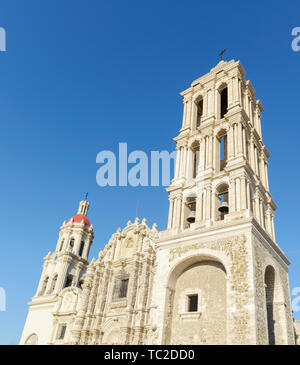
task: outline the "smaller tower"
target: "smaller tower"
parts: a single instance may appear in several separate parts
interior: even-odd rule
[[[29,305],[29,311],[22,337],[20,343],[27,343],[27,338],[33,333],[36,337],[39,344],[45,344],[49,341],[52,327],[53,318],[51,314],[57,301],[57,297],[63,289],[72,286],[77,287],[81,287],[83,280],[83,276],[89,263],[88,260],[89,251],[94,237],[93,227],[88,219],[87,214],[89,207],[89,203],[86,199],[79,203],[78,213],[66,222],[65,220],[60,228],[59,235],[55,251],[52,254],[50,251],[44,259],[43,269],[39,284],[35,295]]]
[[[58,293],[64,288],[70,286],[80,286],[82,277],[85,272],[86,267],[88,263],[88,255],[94,236],[93,231],[93,227],[88,219],[87,214],[89,207],[89,202],[85,200],[80,202],[77,214],[71,218],[61,226],[58,240],[55,251],[51,254],[49,253],[44,259],[45,261],[42,276],[37,291],[36,296],[41,296]]]

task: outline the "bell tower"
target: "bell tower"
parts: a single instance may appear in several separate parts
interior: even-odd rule
[[[268,174],[268,161],[270,154],[262,139],[261,118],[263,107],[250,81],[245,78],[245,72],[240,62],[221,60],[210,72],[192,82],[191,86],[181,93],[183,100],[183,119],[179,134],[175,139],[177,152],[175,176],[167,190],[169,194],[169,212],[167,229],[161,232],[157,248],[157,265],[153,293],[153,306],[157,308],[155,313],[158,343],[167,344],[294,344],[294,338],[288,275],[289,262],[276,242],[274,227],[274,212],[277,208],[269,191]],[[162,286],[167,291],[161,295]]]
[[[93,237],[93,227],[90,223],[87,214],[89,206],[89,202],[85,200],[80,202],[77,214],[61,225],[59,236],[55,251],[47,255],[44,259],[45,260],[43,270],[36,294],[37,297],[59,293],[63,288],[71,286],[81,286],[80,281],[88,264],[88,256]]]
[[[216,225],[233,222],[240,218],[253,216],[259,224],[275,242],[274,221],[274,212],[277,208],[269,191],[268,176],[267,172],[269,153],[262,140],[261,125],[261,114],[263,107],[260,101],[255,98],[255,91],[251,83],[244,78],[245,72],[239,62],[226,62],[222,60],[211,72],[193,82],[190,87],[182,93],[184,108],[182,127],[179,135],[174,139],[176,142],[177,156],[175,176],[171,185],[168,189],[170,202],[168,226],[168,230],[175,232],[182,232],[186,230],[195,230]]]
[[[53,325],[53,318],[52,313],[56,305],[58,298],[66,288],[74,287],[81,288],[83,281],[83,277],[89,264],[88,259],[89,252],[94,236],[93,228],[87,216],[89,205],[88,200],[84,200],[79,203],[78,212],[66,222],[65,220],[60,228],[58,240],[54,252],[49,252],[44,258],[43,269],[36,293],[29,305],[29,310],[22,336],[21,343],[27,343],[29,336],[33,333],[39,343],[45,344],[49,342],[52,335]]]

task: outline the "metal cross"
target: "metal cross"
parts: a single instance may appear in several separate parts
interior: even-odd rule
[[[88,191],[85,196],[85,200],[87,201],[88,195]]]
[[[226,49],[222,49],[222,50],[218,56],[222,58],[220,59],[223,60],[223,54],[225,53]]]

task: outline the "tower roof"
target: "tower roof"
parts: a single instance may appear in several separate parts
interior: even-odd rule
[[[77,223],[81,223],[83,221],[86,226],[90,227],[90,222],[87,216],[86,215],[88,211],[89,206],[89,202],[85,200],[84,200],[79,203],[79,206],[77,214],[69,219],[68,222],[70,222],[73,218],[73,222]]]
[[[78,214],[74,216],[69,219],[68,222],[70,222],[73,218],[73,222],[77,223],[81,223],[83,221],[85,222],[83,223],[89,227],[90,226],[90,222],[87,216],[86,216],[82,214]]]

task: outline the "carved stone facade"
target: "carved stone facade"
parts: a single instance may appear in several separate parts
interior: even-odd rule
[[[260,119],[263,108],[261,102],[255,99],[255,92],[240,63],[233,61],[227,62],[222,61],[207,74],[193,82],[190,88],[182,93],[184,108],[182,129],[176,138],[177,156],[175,176],[168,190],[170,203],[168,226],[165,231],[158,232],[155,224],[150,230],[145,221],[136,220],[114,234],[96,260],[88,261],[88,251],[93,239],[93,229],[86,216],[89,203],[82,200],[77,215],[62,226],[56,250],[46,256],[38,291],[30,304],[29,313],[20,343],[62,344],[295,344],[295,333],[298,323],[293,323],[288,278],[289,262],[275,240],[274,212],[277,208],[269,191],[267,169],[269,153],[262,140]]]

